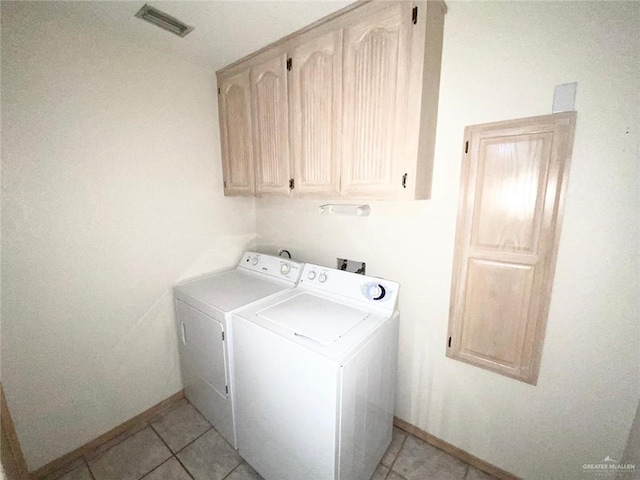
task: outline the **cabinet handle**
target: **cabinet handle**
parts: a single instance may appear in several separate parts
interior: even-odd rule
[[[406,172],[402,177],[402,187],[406,189],[406,183],[408,174]]]
[[[186,328],[184,323],[182,320],[181,324],[181,328],[182,340],[183,345],[186,345]]]

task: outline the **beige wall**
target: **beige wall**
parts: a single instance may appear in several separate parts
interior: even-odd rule
[[[257,232],[261,249],[289,248],[299,259],[333,266],[337,255],[367,262],[368,272],[401,281],[402,314],[397,405],[398,416],[496,465],[529,479],[584,478],[581,465],[622,456],[640,394],[638,275],[638,178],[639,4],[607,2],[448,2],[433,200],[396,203],[374,202],[371,218],[318,216],[318,202],[257,200],[223,198],[213,72],[100,35],[87,24],[82,31],[63,19],[45,20],[17,5],[2,6],[2,379],[29,467],[36,468],[142,411],[180,388],[169,289],[177,279],[232,265]],[[549,113],[554,84],[578,81],[578,128],[547,335],[538,386],[533,387],[444,357],[462,136],[464,125]]]
[[[640,394],[640,310],[638,294],[639,185],[638,120],[640,83],[639,26],[640,6],[637,2],[450,2],[446,20],[433,194],[433,200],[401,203],[371,202],[372,215],[364,218],[318,215],[319,201],[257,200],[257,243],[268,252],[284,247],[303,260],[334,266],[337,255],[367,262],[367,272],[400,281],[401,329],[396,413],[399,417],[487,461],[527,479],[585,479],[582,464],[599,462],[608,455],[619,461],[623,453]],[[577,103],[578,122],[556,275],[538,386],[528,385],[445,357],[450,284],[463,129],[467,125],[550,113],[555,84],[578,81]]]
[[[3,4],[2,11],[2,222],[2,380],[29,469],[36,468],[81,445],[148,408],[181,389],[172,316],[171,285],[183,277],[233,265],[255,235],[254,199],[223,198],[214,72],[103,36],[89,24],[73,27],[73,18],[55,18],[55,9],[44,9],[54,17],[45,21],[42,10],[34,5]]]

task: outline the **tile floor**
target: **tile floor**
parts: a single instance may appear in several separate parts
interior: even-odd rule
[[[159,414],[150,421],[133,428],[62,469],[47,476],[45,480],[251,480],[263,480],[217,432],[186,399],[182,399]],[[493,480],[490,476],[395,427],[392,442],[371,480]]]

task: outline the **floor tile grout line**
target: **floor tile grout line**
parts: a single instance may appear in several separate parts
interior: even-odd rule
[[[199,411],[185,398],[187,405],[191,406],[206,422],[210,426],[206,430],[190,441],[182,447],[174,452],[173,450],[164,439],[161,433],[154,427],[152,422],[149,422],[149,425],[153,430],[160,438],[170,451],[175,456],[190,445],[197,440],[211,429],[215,429],[211,424],[205,417],[201,415]]]
[[[114,439],[109,440],[104,442],[100,445],[86,454],[84,454],[79,458],[82,458],[88,466],[90,461],[94,461],[101,457],[114,448],[143,430],[149,426],[150,426],[150,423],[145,421],[135,425],[131,427],[121,434],[122,435],[127,432],[136,428],[141,427],[134,432],[121,439],[119,442],[113,445],[92,459],[88,459],[86,455],[93,452]]]
[[[159,468],[166,463],[172,458],[173,458],[173,455],[172,455],[163,461],[161,463],[145,473],[140,477],[136,480],[142,480],[143,478]]]
[[[386,478],[388,477],[393,470],[393,466],[394,466],[407,439],[410,434],[407,432],[405,432],[405,436],[401,443],[397,453],[394,458],[389,467],[389,471],[387,474]],[[400,475],[399,472],[398,475]]]
[[[212,428],[211,426],[204,432],[187,444],[180,449],[175,452],[170,447],[159,432],[155,429],[151,423],[149,424],[153,430],[167,447],[172,454],[171,458],[175,458],[190,478],[195,479],[187,467],[183,464],[177,456],[177,454],[186,448],[202,436]]]
[[[167,443],[162,436],[156,429],[150,421],[149,425],[156,434],[167,447],[172,454],[172,457],[175,458],[190,478],[195,479],[187,467],[182,462],[177,455],[195,442],[205,434],[211,430],[215,430],[213,426],[208,422],[205,417],[201,415],[199,411],[187,400],[187,404],[191,406],[197,412],[203,417],[209,426],[206,430],[182,447],[174,452],[173,450]]]
[[[155,433],[162,442],[167,448],[171,454],[171,456],[175,455],[175,453],[173,450],[164,439],[162,436],[151,423],[149,425],[154,433]]]
[[[177,456],[178,454],[183,452],[186,448],[190,446],[199,439],[211,430],[215,430],[215,428],[211,426],[205,431],[196,437],[177,451],[173,454]]]
[[[175,458],[181,466],[185,471],[189,477],[193,479],[193,477],[187,468],[180,461],[177,456],[177,452],[174,452],[173,450],[164,439],[160,433],[156,429],[150,421],[149,426],[159,438],[162,442],[167,448],[171,454],[171,456],[159,465],[145,474],[142,478],[158,468],[163,464],[170,460],[171,458]],[[184,448],[187,446],[183,447]]]
[[[213,425],[194,405],[185,397],[185,399],[188,405],[189,405],[207,422],[212,428],[213,426]]]
[[[244,462],[244,458],[243,460],[241,456],[240,459],[242,460],[224,477],[220,480],[224,480],[228,478],[234,471],[238,469],[238,467]]]
[[[190,478],[195,480],[195,478],[191,473],[187,467],[182,462],[177,456],[177,455],[174,454],[173,458],[175,458],[185,471]]]
[[[96,457],[92,460],[96,460],[114,448],[120,445],[137,434],[141,432],[147,428],[150,428],[167,448],[170,454],[170,456],[159,464],[143,474],[138,480],[139,480],[153,471],[158,468],[167,461],[173,456],[173,452],[169,447],[164,440],[153,427],[150,422],[142,422],[137,426],[141,427],[134,433],[123,438],[117,443],[113,445],[108,449],[101,453]],[[89,462],[83,455],[82,459],[85,463],[93,480],[96,480],[94,475],[89,464]]]
[[[90,465],[89,467],[89,463],[83,458],[83,460],[92,479],[92,480],[96,480],[95,476],[92,471]]]

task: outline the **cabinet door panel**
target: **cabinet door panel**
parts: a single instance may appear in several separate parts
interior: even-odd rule
[[[536,135],[521,135],[511,137],[507,140],[500,138],[481,139],[479,147],[478,184],[473,215],[474,221],[471,244],[475,247],[498,250],[508,250],[535,253],[537,244],[548,169],[548,161],[553,135],[547,133]]]
[[[342,30],[337,30],[313,40],[308,40],[293,49],[290,91],[292,152],[296,194],[316,193],[321,194],[339,194],[339,163],[341,111]]]
[[[396,4],[385,5],[345,30],[344,51],[343,144],[342,185],[342,194],[385,194],[401,188],[400,168],[403,158],[404,123],[406,119],[406,90],[411,11],[409,1]]]
[[[559,239],[563,192],[566,187],[575,121],[575,112],[467,127],[455,248],[447,356],[454,358],[533,384],[537,381]]]
[[[524,344],[533,278],[535,270],[534,266],[503,263],[471,258],[468,265],[463,320],[465,327],[462,332],[460,351],[460,356],[478,357],[501,364],[517,373],[517,368],[520,364]]]
[[[286,55],[278,54],[267,58],[251,70],[251,92],[253,111],[253,139],[256,168],[256,194],[290,194],[289,181],[290,177],[287,84]]]
[[[250,195],[254,193],[254,173],[251,126],[249,71],[247,70],[231,77],[220,81],[219,88],[221,144],[222,148],[224,188],[225,195],[243,194]]]

